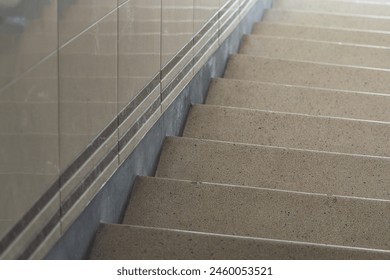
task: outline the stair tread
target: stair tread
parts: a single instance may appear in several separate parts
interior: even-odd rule
[[[384,18],[376,18],[365,16],[340,15],[334,14],[315,12],[317,13],[303,11],[283,10],[274,9],[265,11],[262,21],[266,22],[287,23],[308,26],[330,27],[335,28],[342,28],[371,31],[381,31],[390,32],[390,19]]]
[[[273,37],[261,35],[256,36],[248,35],[243,37],[240,50],[240,54],[257,55],[268,58],[289,59],[294,60],[335,64],[390,69],[390,48],[385,48],[362,46],[347,44],[300,39]]]
[[[382,199],[390,199],[390,191],[388,187],[390,182],[390,159],[386,158],[304,150],[244,144],[189,138],[167,137],[163,147],[156,173],[157,177],[249,186],[265,186],[269,188],[281,189],[313,193],[322,193],[338,195]]]
[[[390,6],[382,3],[378,3],[352,2],[339,1],[301,0],[273,0],[273,9],[291,9],[308,11],[313,12],[318,11],[322,12],[344,14],[361,15],[380,16],[389,17],[390,13]]]
[[[390,221],[387,217],[390,213],[390,201],[383,201],[351,198],[314,194],[308,194],[238,186],[201,183],[146,177],[139,177],[133,189],[129,205],[125,213],[123,223],[134,225],[195,231],[232,235],[266,238],[344,246],[388,250],[390,246],[390,241],[387,234],[390,229]]]
[[[375,32],[356,30],[348,30],[332,28],[298,25],[278,23],[262,22],[258,22],[253,26],[252,36],[263,35],[284,37],[285,38],[296,38],[334,42],[338,42],[362,45],[375,46],[390,47],[390,34],[382,32]]]
[[[103,224],[98,232],[89,257],[91,259],[105,259],[119,260],[132,259],[136,260],[167,259],[212,259],[216,260],[221,259],[336,259],[390,259],[390,252],[382,251],[341,247],[286,241],[245,237],[239,237],[217,234],[183,231],[126,225]]]
[[[240,143],[256,144],[268,146],[275,146],[313,150],[390,157],[390,123],[385,123],[347,119],[315,116],[245,109],[241,108],[227,107],[208,105],[194,105],[190,110],[183,133],[184,137],[226,141]]]
[[[262,57],[239,54],[230,56],[224,77],[229,78],[246,80],[279,83],[312,87],[317,87],[333,89],[368,92],[379,93],[390,93],[390,85],[388,82],[390,79],[390,71],[383,69],[379,69],[359,67],[345,66],[331,64],[307,62],[281,59],[266,58]]]
[[[228,106],[246,108],[315,115],[330,116],[369,120],[390,122],[390,95],[386,95],[370,94],[346,91],[339,91],[307,87],[294,86],[233,79],[218,78],[212,80],[210,86],[206,104]]]

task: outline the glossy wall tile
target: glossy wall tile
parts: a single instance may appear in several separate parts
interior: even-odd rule
[[[118,3],[117,0],[58,0],[58,22],[59,44],[61,46],[68,41],[85,30],[92,25],[112,11],[116,8]]]
[[[117,12],[114,11],[102,19],[82,34],[59,50],[59,80],[60,114],[60,167],[62,172],[86,149],[89,144],[117,115]]]
[[[58,93],[57,54],[55,53],[19,78],[18,82],[0,91],[0,180],[1,184],[0,193],[0,223],[2,223],[0,238],[32,207],[53,184],[59,176],[59,158],[58,151],[59,147],[58,124]],[[59,209],[59,200],[56,207]]]
[[[190,41],[193,35],[194,31],[193,27],[194,23],[193,18],[193,0],[162,0],[162,52],[161,57],[162,67],[166,66],[169,61]]]
[[[144,87],[156,77],[160,69],[160,63],[161,39],[160,35],[161,29],[161,0],[131,0],[124,3],[119,9],[119,54],[119,70],[118,75],[119,79],[118,98],[118,109],[120,113],[140,92]]]
[[[0,89],[1,89],[24,72],[56,50],[57,44],[57,0],[15,0],[13,1],[0,1]]]
[[[0,242],[0,258],[34,258],[43,257],[79,216],[111,176],[133,151],[182,91],[234,27],[231,23],[239,21],[240,0],[0,0]]]

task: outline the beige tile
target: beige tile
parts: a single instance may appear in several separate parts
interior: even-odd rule
[[[81,1],[67,0],[59,0],[58,15],[59,44],[61,46],[69,40],[79,34],[102,18],[108,14],[116,8],[118,4],[117,0],[85,0]]]
[[[164,67],[175,55],[179,51],[190,41],[193,35],[194,26],[193,13],[193,0],[162,0],[162,67]]]
[[[241,45],[240,53],[245,54],[271,58],[287,59],[303,61],[326,63],[344,65],[368,67],[390,69],[390,62],[386,58],[390,56],[390,48],[384,48],[361,46],[332,42],[310,41],[312,40],[285,38],[260,35],[248,35],[243,38]]]
[[[161,0],[130,0],[119,8],[119,66],[118,110],[121,111],[129,102],[133,100],[136,96],[157,74],[160,69],[160,60],[161,44],[160,40],[161,24]],[[148,22],[148,28],[146,31],[144,25]]]
[[[363,17],[359,16],[350,16],[331,14],[323,13],[307,12],[284,10],[272,9],[266,11],[262,20],[266,22],[273,22],[287,24],[294,24],[308,26],[328,27],[372,31],[381,31],[390,32],[390,19],[386,18]]]
[[[31,243],[42,231],[47,224],[49,220],[53,217],[53,215],[59,211],[60,203],[60,197],[59,192],[49,203],[42,208],[40,212],[32,221],[23,231],[11,245],[0,255],[0,259],[14,259],[20,256],[24,251]],[[57,231],[57,237],[58,235],[58,229],[54,228],[54,231]]]
[[[219,9],[220,4],[220,0],[194,0],[194,32],[195,34],[216,14]]]
[[[380,46],[385,47],[390,47],[390,34],[382,32],[359,31],[351,30],[347,30],[332,28],[308,26],[304,26],[287,24],[260,22],[254,25],[253,34],[258,35],[262,35],[275,36],[289,38],[299,38],[304,39],[324,41],[346,43],[364,45]]]
[[[364,3],[364,1],[359,3],[339,1],[334,1],[304,0],[274,0],[273,9],[291,9],[307,11],[315,11],[331,13],[348,14],[359,15],[382,16],[389,16],[390,12],[390,6],[386,4],[382,4]]]
[[[1,13],[2,19],[0,23],[1,34],[0,35],[0,90],[9,82],[17,78],[25,71],[50,54],[56,49],[57,43],[57,1],[40,1],[38,2],[24,1],[15,8],[11,9],[2,8]]]
[[[2,185],[0,192],[0,220],[19,220],[53,183],[59,174],[58,113],[57,60],[58,55],[54,54],[23,75],[20,79],[0,92],[1,119],[0,124],[0,174]]]
[[[62,48],[60,50],[60,66],[59,70],[60,84],[60,150],[61,170],[62,172],[115,117],[117,113],[117,45],[116,41],[117,35],[117,13],[113,12],[104,18],[80,36]],[[94,44],[89,44],[91,36],[94,38]]]

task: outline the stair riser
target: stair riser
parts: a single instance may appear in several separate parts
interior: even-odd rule
[[[252,35],[258,35],[275,36],[289,38],[295,38],[313,40],[333,42],[338,43],[338,42],[351,44],[390,47],[390,34],[386,33],[356,31],[314,27],[294,25],[278,24],[267,23],[265,22],[261,22],[254,25]]]
[[[124,219],[125,224],[170,228],[224,234],[309,242],[367,248],[390,249],[390,241],[388,234],[390,227],[390,202],[382,202],[311,195],[307,195],[273,191],[202,184],[196,184],[167,180],[163,181],[155,179],[141,181],[136,185]]]
[[[104,225],[97,234],[90,259],[110,260],[125,260],[129,259],[138,260],[150,260],[161,259],[174,260],[179,259],[183,260],[192,259],[204,260],[239,259],[353,259],[390,259],[390,253],[385,253],[368,250],[360,250],[317,245],[248,238],[206,234],[161,229],[119,225]]]
[[[363,15],[378,16],[383,16],[388,17],[390,14],[390,6],[385,4],[379,4],[365,3],[363,2],[359,3],[339,1],[338,2],[326,1],[300,0],[273,0],[273,9],[285,9],[299,10],[311,12],[315,11],[322,12],[341,14]]]
[[[258,111],[212,106],[199,105],[192,107],[188,117],[183,136],[204,139],[284,147],[314,150],[390,157],[390,124],[386,124],[340,119],[313,117],[309,116],[262,112]]]
[[[390,69],[390,49],[345,45],[334,43],[330,43],[281,38],[261,36],[244,36],[240,53],[245,54],[271,58],[275,58],[296,60],[314,62],[356,66]]]
[[[245,55],[232,55],[229,60],[224,77],[229,78],[254,81],[278,83],[311,87],[356,91],[390,94],[390,71],[368,69],[356,67],[351,67],[312,63],[263,58]]]
[[[390,19],[384,18],[378,18],[354,16],[336,15],[321,13],[315,13],[294,11],[278,10],[269,10],[266,11],[262,20],[266,22],[301,25],[308,26],[313,26],[333,28],[340,28],[360,30],[390,32]]]
[[[306,114],[313,115],[341,117],[368,120],[383,121],[387,122],[390,121],[390,96],[383,95],[363,94],[352,92],[345,92],[304,87],[298,87],[275,84],[271,84],[229,79],[214,79],[211,83],[207,99],[206,104],[265,110]]]
[[[168,137],[165,142],[157,169],[156,176],[167,178],[183,179],[187,180],[273,188],[313,193],[320,193],[382,199],[390,199],[390,173],[390,160],[386,158],[376,158],[364,156],[357,156],[296,150],[210,141],[185,138],[174,138]]]

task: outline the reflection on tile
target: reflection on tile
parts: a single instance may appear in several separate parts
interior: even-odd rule
[[[194,33],[197,33],[204,25],[206,23],[215,15],[219,8],[220,3],[220,0],[194,0]]]
[[[60,65],[59,69],[60,95],[60,167],[62,172],[115,117],[117,113],[117,17],[116,11],[107,16],[83,34],[60,49]]]
[[[160,42],[161,20],[161,0],[130,0],[119,8],[119,69],[118,108],[119,112],[154,78],[160,69],[160,53],[161,47]]]
[[[65,43],[70,39],[79,34],[87,28],[108,14],[116,8],[118,3],[117,0],[58,0],[58,19],[59,43],[61,47]]]
[[[162,0],[162,59],[162,68],[189,42],[193,35],[193,0]]]
[[[0,90],[8,83],[19,76],[28,69],[55,50],[57,45],[57,1],[38,0],[30,1],[24,0],[22,1],[0,1]]]
[[[19,220],[53,183],[59,175],[58,138],[58,107],[57,66],[57,54],[48,58],[26,74],[15,83],[0,92],[0,180],[1,184],[0,193],[0,220]]]

